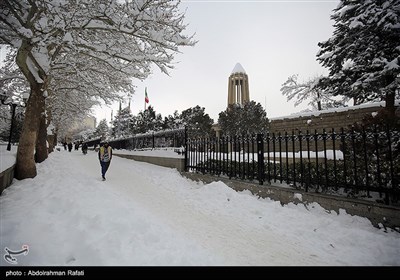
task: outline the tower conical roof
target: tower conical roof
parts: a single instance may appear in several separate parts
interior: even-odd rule
[[[232,71],[232,74],[237,73],[242,73],[246,74],[246,72],[240,63],[237,63]]]

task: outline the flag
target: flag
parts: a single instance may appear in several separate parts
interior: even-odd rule
[[[148,103],[149,103],[149,99],[147,93],[147,86],[145,89],[145,102]]]

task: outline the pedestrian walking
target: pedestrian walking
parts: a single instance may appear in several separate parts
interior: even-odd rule
[[[108,142],[105,142],[100,148],[98,153],[101,167],[102,180],[104,181],[106,180],[105,175],[110,165],[110,164],[112,157],[112,149]]]
[[[81,150],[82,148],[82,153],[86,155],[88,150],[88,146],[85,142],[84,144],[83,142],[82,146]]]
[[[73,147],[73,145],[70,141],[68,144],[68,151],[71,152]]]

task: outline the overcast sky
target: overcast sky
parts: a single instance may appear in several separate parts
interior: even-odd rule
[[[182,53],[176,56],[176,64],[169,77],[155,69],[154,74],[143,82],[135,81],[136,91],[131,102],[132,113],[136,115],[140,110],[144,110],[144,92],[146,86],[151,105],[164,117],[172,114],[176,110],[180,111],[199,105],[217,122],[219,112],[226,110],[227,104],[228,78],[237,62],[241,63],[249,77],[250,99],[262,104],[269,118],[286,115],[306,109],[306,104],[294,108],[294,101],[287,101],[280,91],[280,87],[291,74],[299,74],[299,81],[306,80],[316,75],[328,73],[316,60],[316,54],[319,49],[317,43],[331,38],[333,30],[333,22],[330,18],[333,9],[337,7],[339,1],[285,1],[182,1],[181,6],[186,12],[187,34],[196,33],[195,38],[199,41],[195,47],[182,47]],[[105,106],[95,114],[98,120],[104,118],[110,119],[112,107],[115,115],[118,103],[110,108]]]

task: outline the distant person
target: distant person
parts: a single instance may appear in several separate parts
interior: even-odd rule
[[[88,149],[88,147],[86,143],[83,143],[82,145],[82,149],[81,147],[83,154],[85,154],[86,156]]]
[[[73,145],[72,142],[69,142],[68,145],[68,151],[71,152],[72,150]]]
[[[64,150],[67,150],[67,144],[68,143],[64,142],[63,143]]]
[[[110,164],[112,157],[112,149],[108,142],[105,142],[100,148],[98,153],[101,167],[102,180],[104,181],[106,180],[105,175],[110,165]]]

